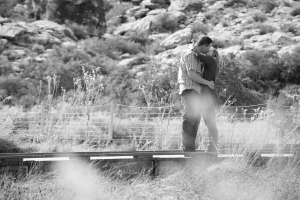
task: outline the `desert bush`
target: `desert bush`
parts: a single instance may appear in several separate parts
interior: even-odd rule
[[[171,14],[166,13],[162,13],[157,16],[157,21],[160,22],[160,26],[157,28],[156,29],[157,31],[162,32],[175,32],[173,31],[177,30],[178,26],[178,20],[170,15]]]
[[[68,28],[70,28],[73,32],[75,36],[79,39],[86,39],[89,34],[86,29],[86,26],[82,25],[80,25],[74,22],[75,23],[68,22],[70,23],[66,23]]]
[[[233,8],[238,7],[242,7],[247,6],[247,2],[248,4],[247,0],[231,0],[227,1],[224,5],[226,7],[235,7]]]
[[[221,56],[220,63],[219,67],[220,71],[216,81],[216,90],[219,95],[220,93],[220,100],[222,104],[230,98],[236,98],[236,105],[250,105],[257,104],[262,102],[261,95],[258,93],[255,94],[250,90],[243,86],[241,77],[241,71],[240,67],[242,62],[241,58],[236,57],[234,54],[229,54],[225,56]]]
[[[0,16],[5,17],[10,17],[12,12],[12,10],[17,3],[17,1],[15,0],[0,0]]]
[[[157,41],[159,40],[155,41],[150,44],[145,46],[145,54],[150,55],[157,55],[157,54],[162,52],[166,50],[166,48],[160,45],[161,41]]]
[[[278,3],[276,1],[270,0],[264,0],[260,3],[262,3],[262,7],[264,11],[264,12],[269,13],[275,8],[278,7]]]
[[[300,48],[298,47],[299,48],[295,48],[293,52],[284,54],[281,58],[282,67],[283,69],[281,74],[281,78],[286,82],[284,83],[295,84],[300,85],[300,65],[299,67],[300,59]]]
[[[43,54],[45,51],[45,47],[41,45],[37,44],[34,44],[32,47],[32,51],[33,51],[39,54]]]
[[[280,30],[287,33],[288,32],[293,33],[295,35],[300,35],[300,28],[294,24],[289,23],[285,23],[280,26]]]
[[[293,16],[296,16],[300,15],[300,7],[293,9],[290,14]]]
[[[135,31],[131,31],[125,34],[126,37],[128,37],[128,39],[140,44],[144,46],[150,43],[149,34],[149,33],[145,31],[133,30]]]
[[[199,33],[206,34],[210,31],[210,27],[206,24],[200,23],[201,22],[196,22],[191,25],[192,31],[192,33]]]
[[[252,17],[255,22],[263,22],[267,20],[267,17],[264,13],[260,12],[255,12]]]
[[[270,25],[264,24],[258,24],[256,28],[259,28],[259,34],[262,35],[269,33],[274,33],[276,30],[276,28]]]
[[[107,21],[113,18],[114,17],[118,16],[123,15],[127,12],[126,11],[133,7],[132,3],[128,2],[122,2],[116,1],[112,1],[112,3],[111,3],[113,7],[109,11],[106,15],[106,21]]]
[[[123,39],[121,36],[118,36],[113,39],[110,39],[105,42],[107,42],[109,46],[111,46],[117,50],[118,51],[122,53],[136,54],[142,51],[143,49],[142,45],[133,41]]]
[[[214,39],[213,42],[212,46],[215,48],[225,48],[236,45],[241,45],[242,43],[242,41],[238,40],[235,41],[231,40],[226,40]]]

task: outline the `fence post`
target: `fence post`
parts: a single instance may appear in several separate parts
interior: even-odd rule
[[[109,127],[108,133],[109,131],[108,140],[112,140],[113,138],[113,127],[114,117],[115,107],[115,103],[113,99],[110,104],[110,120],[109,125],[108,129]]]
[[[41,105],[41,111],[40,126],[40,133],[39,131],[40,135],[44,134],[45,119],[45,108],[43,102]]]

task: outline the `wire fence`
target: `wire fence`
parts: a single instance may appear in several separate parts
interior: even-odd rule
[[[112,101],[111,103],[103,105],[66,106],[62,105],[55,107],[44,105],[39,106],[35,112],[21,112],[17,110],[8,112],[2,111],[0,115],[0,127],[3,134],[17,134],[33,138],[34,141],[40,138],[55,138],[65,140],[70,140],[74,139],[96,141],[96,142],[107,141],[135,142],[137,145],[154,144],[160,146],[160,148],[179,148],[181,141],[182,105],[176,105],[157,107],[141,107],[116,104]],[[266,104],[258,104],[260,105],[242,106],[233,106],[221,108],[217,113],[217,125],[219,132],[219,139],[220,143],[251,143],[255,144],[276,142],[295,143],[299,140],[300,124],[299,107],[280,107],[286,109],[278,109],[274,110],[268,109]],[[208,131],[202,119],[196,140],[200,149],[206,147],[208,140]]]

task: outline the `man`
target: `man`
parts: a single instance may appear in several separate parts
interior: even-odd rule
[[[183,151],[195,151],[195,141],[200,121],[202,116],[208,129],[210,138],[209,145],[207,151],[210,152],[217,152],[218,132],[216,124],[215,104],[206,100],[215,100],[214,93],[214,82],[216,77],[215,68],[218,67],[212,60],[207,57],[203,58],[203,54],[207,53],[211,47],[212,41],[210,38],[205,36],[200,39],[197,43],[189,48],[182,54],[180,62],[181,63],[178,75],[179,93],[182,97],[184,107],[184,111],[182,127],[182,135]],[[204,72],[202,71],[203,67],[199,61],[199,58],[208,63],[204,67]]]

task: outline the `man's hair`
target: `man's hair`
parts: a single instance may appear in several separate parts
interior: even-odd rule
[[[200,38],[196,44],[198,46],[202,46],[203,45],[208,46],[213,42],[212,39],[207,36],[203,36],[205,37]]]

